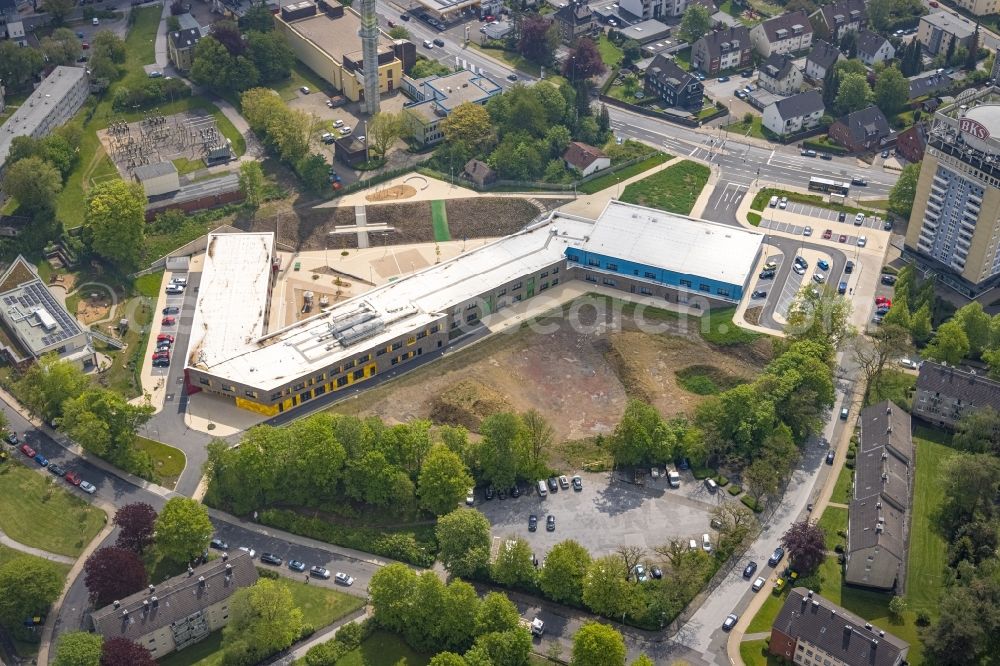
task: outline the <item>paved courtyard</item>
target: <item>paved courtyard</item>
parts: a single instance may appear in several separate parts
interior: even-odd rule
[[[514,536],[524,538],[532,547],[536,557],[541,560],[556,543],[572,538],[587,548],[594,557],[606,556],[621,545],[636,545],[645,548],[650,555],[654,547],[676,538],[701,540],[702,533],[710,532],[714,543],[715,535],[709,527],[712,510],[722,502],[732,499],[723,488],[713,495],[700,481],[695,481],[689,472],[683,472],[680,489],[669,489],[665,478],[652,479],[647,475],[642,487],[616,480],[609,483],[610,474],[581,473],[584,490],[562,489],[543,498],[539,497],[535,488],[515,499],[484,501],[482,489],[476,491],[476,508],[488,517],[493,526],[494,538],[504,539]],[[538,531],[531,533],[528,529],[528,519],[531,514],[538,516]],[[556,516],[556,529],[552,533],[545,530],[547,515]]]

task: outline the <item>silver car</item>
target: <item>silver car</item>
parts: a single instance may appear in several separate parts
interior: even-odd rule
[[[334,577],[336,583],[342,585],[347,586],[351,586],[354,582],[354,578],[342,572],[337,572]]]

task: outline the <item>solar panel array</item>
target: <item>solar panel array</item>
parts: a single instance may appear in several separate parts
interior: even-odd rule
[[[10,294],[2,298],[6,307],[18,305],[23,314],[31,313],[39,307],[44,308],[58,324],[58,328],[54,331],[43,336],[41,340],[43,346],[48,346],[77,335],[80,331],[78,324],[53,297],[49,291],[39,281],[33,281],[20,286],[21,294]]]

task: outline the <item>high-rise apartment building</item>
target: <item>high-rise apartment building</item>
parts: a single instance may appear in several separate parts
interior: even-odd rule
[[[1000,284],[1000,88],[993,87],[960,95],[954,103],[938,110],[930,130],[905,243],[905,252],[916,260],[920,266],[938,273],[940,281],[968,297],[974,297]]]

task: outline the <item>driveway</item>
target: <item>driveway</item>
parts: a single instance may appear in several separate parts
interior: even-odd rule
[[[581,474],[584,490],[562,489],[541,499],[535,488],[515,499],[484,501],[482,491],[476,493],[476,506],[491,522],[495,539],[520,537],[528,541],[539,561],[557,543],[571,538],[585,545],[596,558],[612,553],[621,545],[641,546],[650,554],[653,548],[673,538],[700,539],[701,534],[708,532],[712,510],[728,497],[726,492],[711,493],[688,473],[682,473],[681,489],[669,489],[664,478],[652,479],[647,475],[643,487],[617,480],[609,481],[610,474]],[[531,514],[538,516],[537,532],[528,532],[528,519]],[[556,518],[556,530],[546,531],[546,519],[550,514]]]

